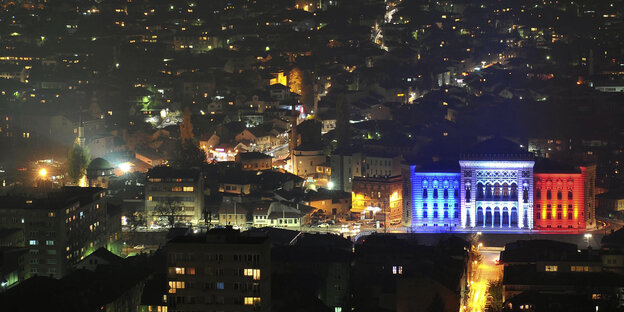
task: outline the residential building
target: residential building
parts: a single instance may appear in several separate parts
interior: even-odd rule
[[[331,165],[331,181],[334,185],[334,189],[339,189],[348,192],[352,192],[352,183],[354,177],[387,177],[401,175],[401,156],[393,153],[384,153],[359,149],[350,150],[343,148],[337,150],[332,154],[330,159]]]
[[[400,225],[403,213],[402,200],[402,176],[394,176],[392,177],[355,177],[353,180],[352,203],[351,213],[355,218],[363,220],[376,220],[384,222],[385,226],[394,225]]]
[[[204,187],[204,182],[203,177],[198,169],[178,169],[170,167],[156,167],[149,170],[147,174],[145,188],[145,195],[146,219],[149,226],[159,223],[168,222],[168,217],[173,218],[176,223],[193,224],[198,224],[202,218],[203,203],[204,195],[203,191]]]
[[[240,153],[236,155],[236,161],[241,167],[243,171],[248,171],[268,170],[272,168],[272,157],[268,155],[262,153],[256,152],[248,152],[246,153]]]
[[[168,270],[167,279],[169,284],[168,307],[169,311],[205,311],[209,312],[224,311],[269,311],[271,306],[271,260],[270,243],[266,237],[248,237],[240,235],[238,231],[230,229],[214,229],[200,235],[176,237],[165,246]]]
[[[98,188],[63,187],[61,190],[48,193],[46,197],[41,198],[31,197],[4,197],[0,199],[0,229],[21,229],[24,234],[24,246],[30,251],[24,256],[25,278],[38,275],[59,278],[65,276],[75,264],[99,248],[109,246],[110,242],[109,228],[114,228],[113,222],[121,222],[120,218],[110,219],[107,214],[107,202],[104,189]],[[122,238],[117,235],[117,239]]]

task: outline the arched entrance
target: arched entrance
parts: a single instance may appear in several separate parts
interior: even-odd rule
[[[501,213],[499,207],[495,207],[494,209],[494,213],[493,226],[496,227],[500,227],[501,225]]]
[[[518,217],[517,208],[513,207],[511,210],[510,223],[511,227],[517,227],[518,225]]]
[[[502,227],[509,227],[509,212],[507,207],[505,207],[503,208],[502,219]]]
[[[484,226],[489,227],[493,226],[492,225],[492,209],[489,207],[486,208],[485,217],[485,222]]]

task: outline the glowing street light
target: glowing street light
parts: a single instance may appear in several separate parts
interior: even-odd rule
[[[40,169],[38,173],[41,178],[45,178],[47,175],[47,170],[45,168],[41,168],[43,169]]]
[[[126,163],[123,163],[119,165],[119,168],[124,174],[129,172],[131,168],[130,164]]]

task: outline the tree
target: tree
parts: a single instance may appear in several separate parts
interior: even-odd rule
[[[88,149],[77,144],[74,144],[70,150],[68,156],[68,162],[67,170],[68,176],[71,182],[76,183],[86,174],[86,169],[90,159],[89,153]]]
[[[198,167],[203,167],[206,163],[206,154],[204,150],[199,148],[192,140],[185,140],[184,142],[180,142],[180,146],[176,150],[171,160],[171,164],[175,167],[189,168]]]
[[[141,209],[137,207],[134,207],[134,208],[127,211],[125,216],[126,218],[126,222],[127,224],[130,229],[130,231],[135,232],[139,226],[146,226],[146,219],[144,213],[144,209]]]
[[[489,283],[488,294],[492,296],[492,310],[490,310],[496,312],[504,310],[503,309],[503,300],[502,302],[503,295],[502,282],[501,280],[498,280],[494,281],[490,281]]]
[[[173,199],[174,198],[167,197],[164,201],[160,201],[156,206],[154,212],[158,219],[163,219],[167,222],[167,226],[171,229],[175,226],[176,217],[180,214],[181,208],[181,204]]]

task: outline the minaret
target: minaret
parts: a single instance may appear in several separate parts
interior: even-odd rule
[[[78,130],[78,136],[76,140],[76,143],[81,147],[85,147],[85,142],[84,129],[84,125],[83,125],[81,113],[80,112],[80,116]]]
[[[294,153],[295,149],[297,146],[297,122],[298,114],[296,108],[296,103],[293,101],[292,103],[290,120],[291,126],[291,130],[290,153],[291,165],[292,173],[296,175],[296,168],[294,158]]]

